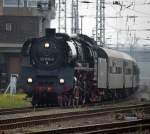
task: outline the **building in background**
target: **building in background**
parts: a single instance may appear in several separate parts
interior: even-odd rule
[[[46,27],[50,27],[50,21],[55,18],[55,0],[0,0],[0,76],[1,74],[0,81],[0,88],[6,87],[4,86],[7,85],[7,82],[9,79],[10,74],[18,74],[20,69],[20,54],[21,48],[25,40],[29,38],[42,36],[44,33]]]

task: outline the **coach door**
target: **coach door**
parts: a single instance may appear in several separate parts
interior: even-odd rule
[[[107,88],[107,63],[105,58],[98,58],[98,88]]]

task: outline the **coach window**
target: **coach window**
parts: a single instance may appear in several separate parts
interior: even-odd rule
[[[122,68],[120,67],[111,67],[110,65],[109,70],[109,72],[113,74],[121,74],[122,72]]]
[[[128,62],[126,60],[124,63],[125,66],[128,66]]]
[[[27,0],[27,7],[38,7],[39,3],[43,3],[44,8],[47,8],[48,5],[46,4],[49,3],[49,0]]]
[[[5,31],[8,32],[12,32],[12,23],[6,23],[5,26]]]
[[[129,69],[126,69],[126,73],[127,75],[131,74],[131,69],[127,68]]]
[[[28,0],[27,3],[27,7],[37,7],[37,0]]]
[[[3,7],[24,7],[24,0],[3,0]]]
[[[122,72],[122,68],[120,67],[116,67],[116,72],[117,74],[121,74]]]
[[[112,68],[112,73],[115,74],[116,72],[116,67],[114,65]]]

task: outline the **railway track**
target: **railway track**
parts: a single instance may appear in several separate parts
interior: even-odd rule
[[[118,134],[131,132],[140,131],[140,132],[144,130],[149,129],[150,131],[150,118],[148,119],[141,119],[133,121],[127,121],[111,123],[103,124],[87,125],[85,126],[73,127],[58,129],[49,130],[47,131],[35,132],[27,133],[30,134],[75,134],[73,133],[78,134],[82,134],[80,133],[85,134]]]
[[[71,120],[76,119],[89,117],[100,116],[112,113],[116,113],[125,112],[133,110],[142,110],[142,111],[146,110],[150,110],[150,104],[145,104],[141,105],[132,105],[123,107],[117,107],[105,108],[101,109],[91,110],[76,112],[71,112],[55,114],[47,115],[43,115],[28,117],[17,118],[11,119],[0,120],[0,130],[5,130],[18,128],[32,126],[44,124],[50,123],[51,122]]]
[[[12,114],[23,113],[37,111],[42,111],[50,109],[54,109],[59,108],[61,107],[54,107],[40,108],[26,107],[24,108],[9,108],[5,109],[7,108],[3,109],[0,109],[0,115],[5,115]],[[91,104],[85,105],[82,107],[91,107],[99,105],[99,106],[102,104],[96,104],[98,103],[94,104],[95,105]],[[114,103],[111,102],[113,101],[109,102],[104,102],[103,105],[110,106],[108,105],[113,105]],[[118,104],[122,102],[125,102],[125,100],[119,100],[121,101],[117,101],[115,104]]]
[[[0,109],[0,115],[5,115],[12,114],[23,113],[37,111],[42,111],[50,109],[51,108],[36,108],[30,107],[27,107],[23,108],[16,108],[4,109]]]

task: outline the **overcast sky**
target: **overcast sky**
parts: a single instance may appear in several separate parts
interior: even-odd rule
[[[135,44],[139,46],[145,44],[150,44],[150,16],[150,0],[121,0],[119,1],[120,5],[115,5],[113,4],[113,0],[105,0],[105,7],[106,24],[105,22],[106,33],[105,37],[106,39],[106,43],[111,44],[120,44],[133,45]],[[87,0],[94,3],[88,4],[87,4],[79,2],[79,16],[83,15],[84,16],[83,21],[83,33],[87,35],[92,36],[93,34],[92,30],[95,30],[96,23],[95,19],[96,9],[96,0]],[[67,16],[70,17],[71,15],[71,11],[70,9],[71,5],[70,0],[67,0]],[[56,11],[56,19],[52,22],[51,26],[57,28],[58,28],[58,15]],[[70,33],[71,26],[70,25],[71,20],[69,17],[67,20],[67,33],[71,34]],[[78,1],[82,1],[84,0],[80,0]]]

